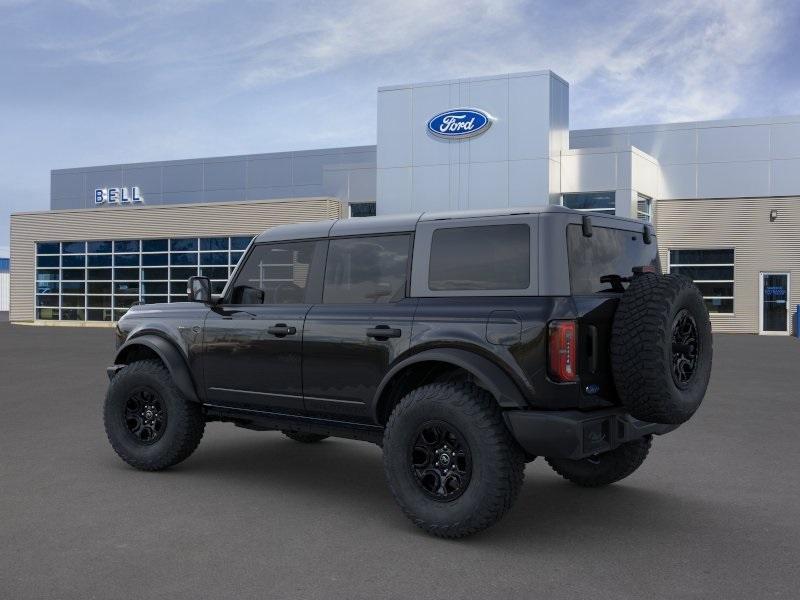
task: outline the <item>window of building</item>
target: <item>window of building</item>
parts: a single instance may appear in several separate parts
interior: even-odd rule
[[[586,212],[593,212],[615,215],[615,191],[609,191],[607,192],[598,192],[576,193],[563,194],[561,198],[562,205],[568,208]]]
[[[591,294],[609,290],[609,284],[599,281],[603,275],[619,275],[623,277],[630,277],[635,266],[654,266],[660,273],[660,263],[656,241],[645,245],[642,233],[594,226],[592,237],[584,236],[581,225],[576,224],[567,226],[568,260],[572,293],[576,295]]]
[[[37,319],[66,320],[110,321],[119,319],[130,306],[138,302],[150,303],[186,301],[186,281],[190,276],[201,275],[211,277],[213,292],[219,294],[253,236],[126,240],[50,241],[36,243],[35,315]]]
[[[692,279],[702,293],[709,312],[718,313],[734,313],[734,249],[728,249],[685,249],[669,251],[669,261],[670,272],[686,275]]]
[[[247,293],[248,288],[262,290],[264,294],[263,304],[301,304],[307,302],[307,295],[309,284],[309,278],[317,249],[324,242],[295,242],[258,245],[254,248],[238,273],[233,290],[232,304],[253,304],[252,296]]]
[[[350,211],[350,217],[368,217],[376,215],[376,203],[372,202],[367,202],[365,203],[352,203],[349,205]]]
[[[429,289],[434,291],[457,290],[510,290],[527,289],[530,284],[530,227],[523,224],[443,228],[435,231],[432,236],[429,273]]]
[[[652,222],[652,198],[642,194],[638,194],[637,207],[637,218],[646,222]]]
[[[323,298],[324,303],[384,303],[401,299],[404,295],[407,275],[410,241],[410,235],[397,235],[336,239],[330,241],[325,276]]]

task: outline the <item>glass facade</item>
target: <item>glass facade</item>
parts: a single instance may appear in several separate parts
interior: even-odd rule
[[[37,242],[36,248],[35,318],[45,320],[116,321],[135,303],[177,302],[186,300],[186,281],[190,276],[201,275],[212,279],[212,292],[219,294],[253,236],[223,237],[66,241]]]
[[[670,272],[685,275],[691,278],[700,290],[703,295],[709,313],[734,313],[734,251],[731,247],[727,249],[699,249],[669,250]]]
[[[365,202],[363,203],[350,203],[349,208],[351,217],[365,217],[376,216],[376,202]]]
[[[585,212],[594,212],[615,215],[615,191],[609,191],[607,192],[597,192],[575,193],[563,194],[561,198],[562,205],[569,208]]]

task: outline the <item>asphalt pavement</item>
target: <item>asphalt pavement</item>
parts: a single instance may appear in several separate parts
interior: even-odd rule
[[[111,329],[16,326],[0,322],[0,598],[114,599],[153,598],[411,599],[450,598],[726,599],[799,598],[800,586],[800,340],[717,334],[714,372],[709,393],[697,416],[672,434],[654,440],[652,453],[640,470],[622,483],[598,490],[581,489],[560,479],[540,459],[528,466],[523,490],[512,512],[494,528],[462,541],[442,541],[419,532],[396,508],[384,481],[379,447],[367,443],[330,439],[315,445],[302,445],[273,432],[258,433],[219,423],[210,424],[197,452],[181,465],[161,473],[141,473],[127,466],[112,452],[103,432],[101,406],[114,345]]]

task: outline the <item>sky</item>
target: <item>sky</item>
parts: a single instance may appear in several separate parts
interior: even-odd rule
[[[104,0],[46,1],[0,0],[0,247],[8,245],[9,212],[48,209],[51,169],[108,164],[371,144],[376,140],[376,87],[384,85],[551,68],[570,83],[570,129],[725,118],[800,114],[800,2],[759,0],[622,0],[522,2],[517,0],[293,2],[190,0]]]

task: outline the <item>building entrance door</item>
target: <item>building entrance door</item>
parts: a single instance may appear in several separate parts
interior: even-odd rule
[[[790,313],[789,307],[790,291],[790,273],[769,273],[760,273],[760,303],[759,334],[786,335],[790,333]]]

